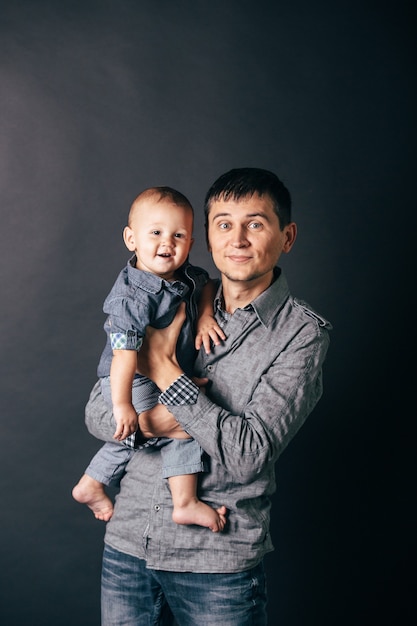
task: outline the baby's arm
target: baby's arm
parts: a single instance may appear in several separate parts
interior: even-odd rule
[[[138,425],[138,417],[135,409],[132,404],[132,384],[134,376],[137,370],[137,354],[136,350],[114,349],[110,375],[110,380],[113,410],[113,414],[116,422],[116,430],[113,437],[119,441],[136,432]]]
[[[199,302],[199,317],[197,323],[197,328],[195,342],[195,346],[198,351],[203,344],[206,353],[209,354],[211,349],[210,346],[210,338],[215,345],[219,345],[221,340],[225,340],[226,336],[215,320],[213,310],[213,302],[215,295],[216,287],[214,281],[209,279],[203,289]]]

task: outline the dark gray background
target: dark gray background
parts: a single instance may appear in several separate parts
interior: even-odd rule
[[[98,625],[100,561],[104,528],[86,508],[72,501],[71,490],[98,444],[84,428],[83,412],[104,340],[102,301],[127,256],[121,236],[130,202],[146,186],[164,184],[178,187],[196,207],[196,243],[191,260],[211,269],[202,231],[202,204],[205,192],[216,177],[231,167],[258,166],[274,170],[291,189],[299,235],[295,248],[283,262],[293,294],[302,297],[332,321],[334,328],[325,374],[325,397],[277,464],[278,491],[274,499],[272,529],[276,551],[267,557],[271,622],[284,626],[407,624],[410,617],[412,581],[407,574],[415,542],[409,502],[414,499],[415,437],[415,402],[410,403],[415,371],[413,287],[415,268],[415,157],[414,17],[406,2],[304,2],[96,0],[50,2],[0,1],[0,82],[1,404],[0,623],[6,625]]]

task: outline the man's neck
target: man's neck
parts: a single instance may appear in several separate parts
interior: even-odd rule
[[[225,311],[232,314],[239,308],[243,308],[252,302],[271,285],[274,279],[273,275],[266,275],[252,281],[232,281],[223,275],[222,278],[222,287],[223,303]]]

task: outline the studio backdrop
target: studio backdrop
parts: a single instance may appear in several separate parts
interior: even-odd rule
[[[195,243],[190,260],[216,274],[205,245],[202,204],[207,189],[220,174],[234,167],[253,166],[274,170],[290,190],[299,234],[295,247],[282,263],[293,294],[307,301],[333,323],[332,342],[325,366],[323,399],[277,463],[277,490],[272,503],[272,534],[275,551],[267,557],[270,623],[285,626],[331,626],[408,623],[411,587],[401,580],[415,546],[407,501],[414,462],[411,399],[411,368],[407,365],[413,314],[410,299],[415,261],[410,255],[415,205],[415,85],[412,80],[412,11],[401,1],[390,9],[376,2],[295,2],[103,0],[70,1],[2,0],[0,7],[0,274],[1,296],[0,405],[1,409],[0,622],[3,626],[100,624],[100,567],[105,525],[95,520],[88,509],[72,501],[71,490],[99,445],[85,430],[84,410],[104,341],[102,302],[128,254],[121,237],[131,202],[144,187],[166,184],[182,191],[195,206]]]

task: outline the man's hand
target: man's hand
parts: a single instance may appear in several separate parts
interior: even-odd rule
[[[144,438],[149,439],[155,437],[166,437],[180,439],[188,439],[190,437],[181,427],[174,417],[169,411],[168,408],[161,404],[158,404],[150,410],[142,412],[139,416],[139,428],[141,433]]]

